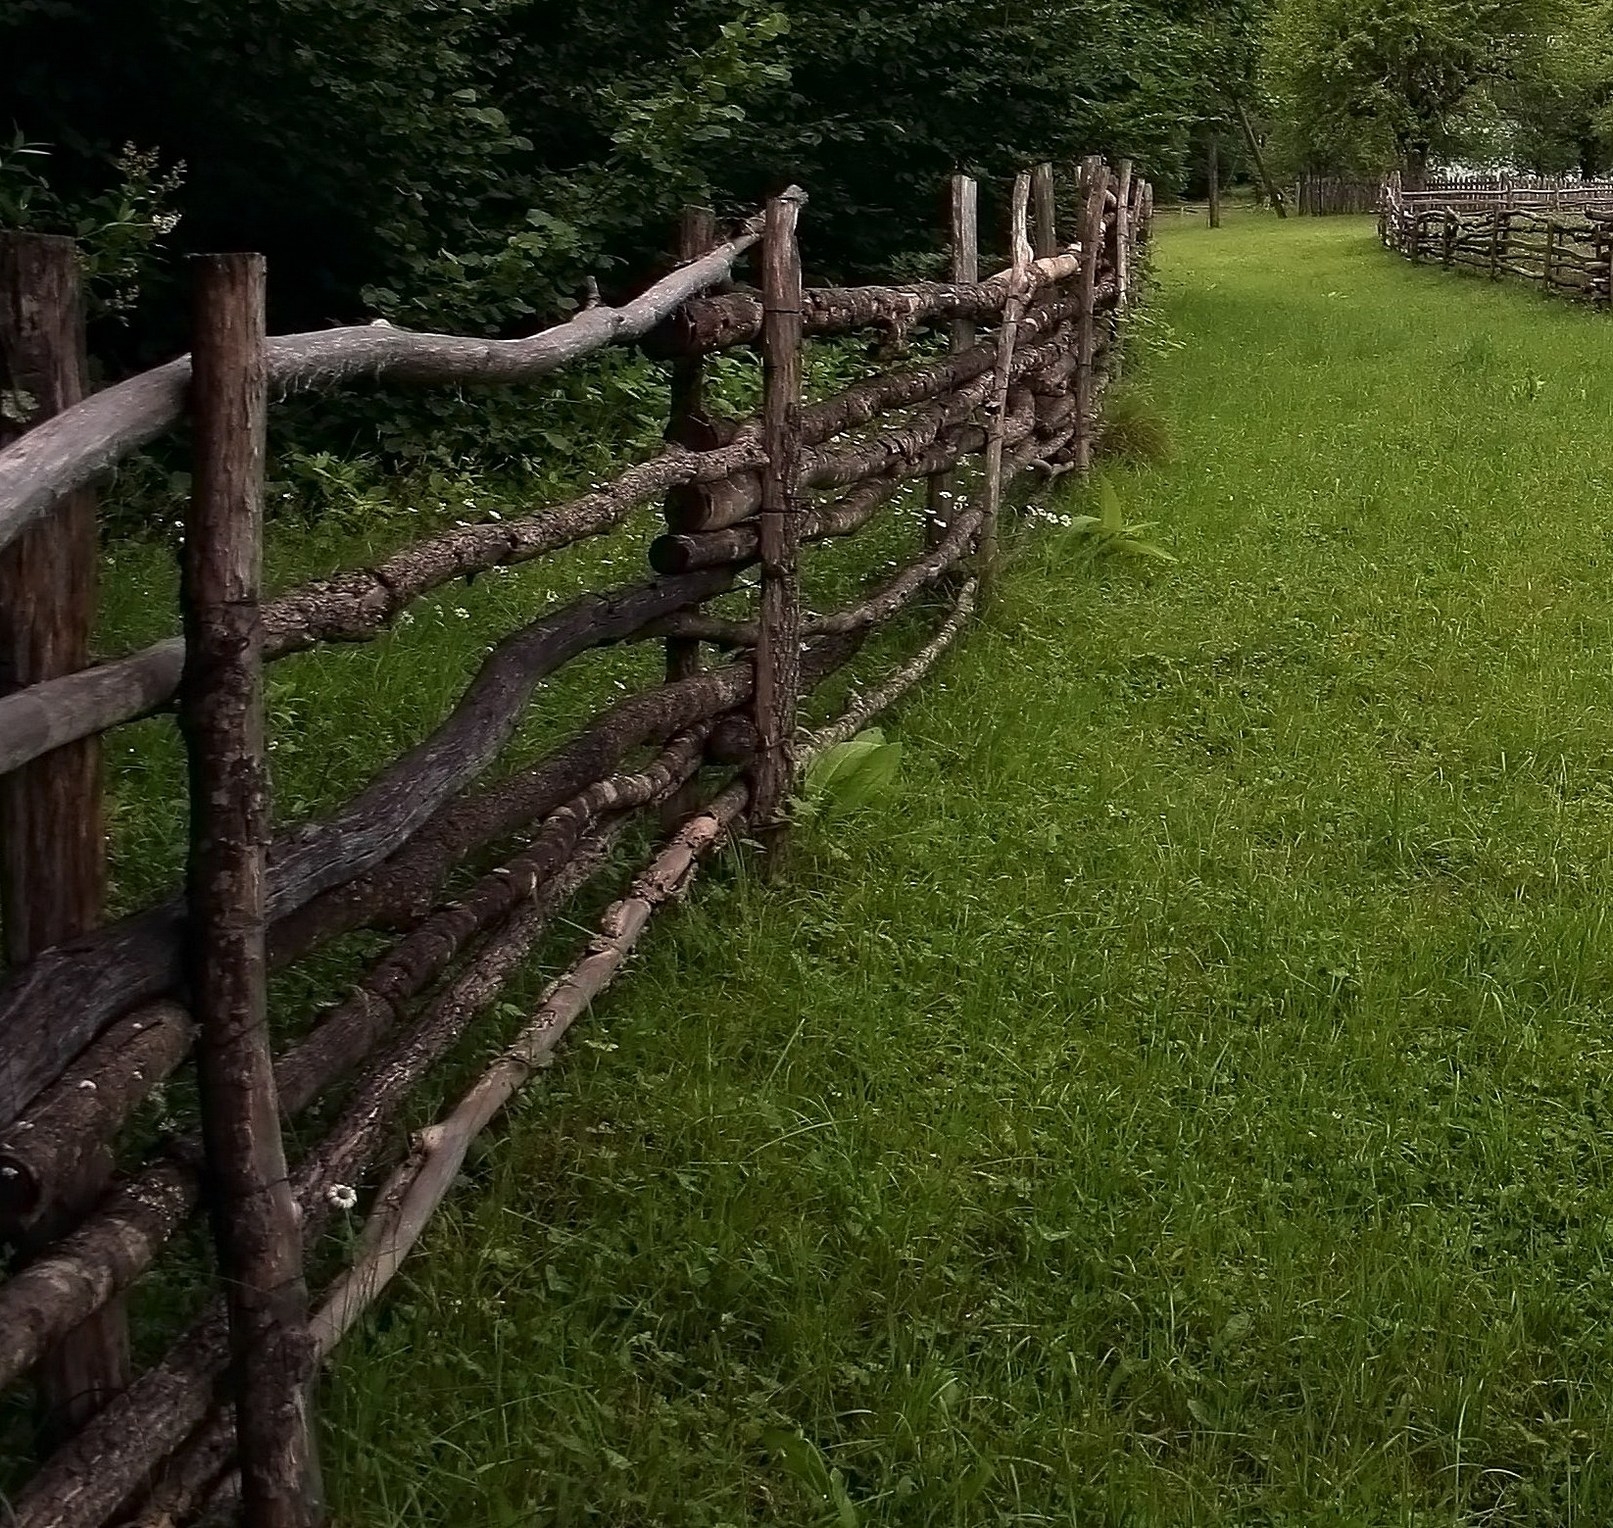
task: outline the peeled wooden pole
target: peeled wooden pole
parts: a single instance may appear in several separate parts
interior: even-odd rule
[[[312,1363],[299,1219],[289,1183],[267,1027],[265,863],[269,821],[263,702],[261,614],[262,500],[267,405],[263,259],[253,255],[216,255],[197,259],[192,391],[197,457],[182,569],[187,655],[180,710],[190,763],[192,824],[187,886],[187,962],[193,1008],[208,1201],[226,1286],[243,1478],[243,1521],[251,1528],[305,1528],[319,1518],[306,1394]]]
[[[1220,178],[1217,129],[1212,124],[1207,136],[1207,151],[1206,158],[1209,205],[1209,228],[1220,229],[1221,223]]]
[[[0,779],[0,905],[6,960],[13,967],[98,925],[104,912],[105,870],[100,741],[92,738],[69,744]],[[84,488],[70,494],[0,554],[0,691],[15,690],[78,670],[88,664],[96,603],[97,545],[95,494]],[[27,420],[0,420],[0,443],[76,404],[85,394],[85,346],[76,249],[71,239],[28,233],[0,233],[0,390],[27,409]],[[128,1338],[122,1303],[118,1300],[63,1339],[39,1370],[39,1390],[46,1436],[73,1430],[128,1381]],[[110,1157],[93,1136],[67,1161],[61,1191],[19,1239],[25,1249],[47,1243],[68,1228],[100,1194],[109,1177]]]
[[[966,174],[957,173],[950,178],[948,202],[948,231],[949,275],[952,282],[974,284],[979,278],[977,182]],[[957,481],[954,474],[942,472],[928,478],[926,509],[926,536],[931,545],[943,538],[953,507]],[[950,350],[955,355],[971,349],[975,343],[975,325],[971,319],[958,319],[950,327]]]
[[[1083,257],[1080,291],[1081,307],[1078,321],[1074,451],[1075,466],[1082,471],[1090,465],[1096,425],[1096,295],[1104,216],[1106,173],[1101,159],[1094,156],[1083,163],[1082,185],[1085,193],[1080,234]]]
[[[767,461],[763,473],[759,536],[761,584],[754,706],[759,748],[752,781],[753,816],[759,827],[774,825],[790,782],[798,684],[801,609],[798,558],[801,525],[796,483],[802,392],[802,275],[795,230],[805,194],[794,188],[768,203],[762,243],[764,317],[761,343],[763,370],[762,432]]]
[[[1012,193],[1010,233],[1014,275],[998,334],[994,403],[986,454],[983,507],[978,546],[979,582],[987,596],[994,590],[997,576],[998,544],[998,518],[1002,491],[1004,436],[1007,424],[1011,370],[1018,326],[1028,292],[1027,270],[1033,257],[1026,228],[1031,190],[1031,174],[1022,171],[1016,178]]]

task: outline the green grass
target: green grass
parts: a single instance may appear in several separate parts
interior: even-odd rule
[[[649,938],[646,953],[484,1154],[392,1298],[340,1354],[320,1401],[336,1519],[355,1524],[1299,1525],[1594,1524],[1613,1521],[1613,1191],[1613,948],[1604,913],[1613,827],[1613,394],[1608,323],[1520,291],[1408,268],[1375,248],[1365,220],[1276,223],[1240,215],[1218,234],[1185,223],[1162,230],[1159,305],[1181,345],[1150,360],[1147,382],[1177,441],[1173,465],[1116,479],[1128,520],[1149,521],[1178,564],[1088,558],[1086,543],[1040,528],[1024,539],[997,613],[888,726],[905,747],[898,809],[856,821],[843,859],[808,834],[784,883],[764,887],[731,860]]]

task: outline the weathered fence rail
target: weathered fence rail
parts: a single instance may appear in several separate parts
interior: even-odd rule
[[[1383,185],[1379,209],[1379,230],[1382,243],[1413,261],[1478,272],[1493,280],[1508,277],[1531,282],[1547,292],[1604,306],[1613,305],[1613,182],[1533,182],[1458,180],[1409,191],[1393,176]]]
[[[63,241],[0,235],[4,385],[35,406],[31,426],[0,450],[0,872],[9,968],[0,988],[0,1231],[17,1253],[0,1293],[0,1389],[37,1376],[50,1444],[7,1512],[18,1528],[175,1524],[237,1503],[250,1524],[305,1524],[318,1516],[307,1398],[315,1368],[385,1285],[447,1191],[465,1151],[614,975],[656,910],[685,887],[705,853],[738,828],[773,829],[801,761],[853,733],[917,682],[963,627],[994,570],[996,516],[1016,473],[1076,470],[1089,462],[1153,210],[1149,184],[1092,158],[1073,175],[1076,224],[1060,231],[1050,168],[1019,178],[1007,270],[978,280],[973,182],[954,178],[950,282],[803,290],[796,232],[806,198],[789,191],[726,239],[698,208],[684,216],[676,271],[621,308],[596,307],[531,339],[501,342],[370,327],[266,339],[261,261],[234,255],[200,263],[194,354],[84,398],[72,249]],[[666,450],[565,504],[424,537],[381,562],[260,600],[264,413],[271,397],[366,377],[425,383],[516,383],[625,342],[673,366]],[[266,798],[262,665],[325,642],[366,642],[433,589],[604,535],[650,505],[664,518],[648,577],[546,611],[493,649],[444,722],[324,819],[272,826]],[[386,1173],[411,1091],[491,1007],[547,926],[645,813],[668,835],[504,1054],[385,1177],[350,1265],[310,1300],[304,1270],[348,1191]],[[188,419],[198,454],[182,585],[183,635],[93,666],[94,483],[122,459]],[[191,861],[186,887],[130,918],[101,921],[100,734],[178,703],[190,764]],[[620,699],[529,764],[487,781],[542,679],[593,647],[664,642],[666,681]],[[205,1203],[219,1254],[221,1292],[145,1373],[131,1376],[122,1300]],[[802,608],[801,565],[817,542],[858,535],[917,480],[930,483],[928,524],[910,559],[843,609],[813,617]],[[395,936],[339,1003],[276,1054],[270,1050],[265,975],[360,927]],[[934,634],[813,736],[800,731],[800,705],[881,626],[941,585],[949,594]],[[900,356],[910,333],[939,329],[948,348],[885,366],[831,398],[802,397],[803,341],[874,328]],[[757,418],[723,422],[705,409],[703,358],[739,345],[760,351],[764,394]],[[117,1162],[119,1133],[194,1051],[199,1112],[141,1154]],[[299,1158],[286,1147],[281,1122],[324,1104],[325,1132]],[[707,608],[756,564],[761,581],[750,615]],[[760,290],[734,287],[737,262],[757,247]],[[446,898],[450,876],[468,864],[480,875]]]

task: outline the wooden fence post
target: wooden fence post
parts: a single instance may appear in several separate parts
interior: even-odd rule
[[[196,1048],[208,1202],[227,1292],[244,1522],[251,1528],[302,1528],[318,1519],[315,1463],[307,1408],[312,1362],[300,1224],[289,1182],[267,1029],[264,883],[269,820],[264,725],[260,599],[266,407],[263,257],[237,254],[197,258],[191,403],[196,453],[193,494],[183,553],[182,592],[187,649],[180,708],[190,767],[191,845],[187,878],[189,987],[197,1028]]]
[[[949,280],[958,283],[973,283],[979,281],[977,182],[967,175],[955,172],[950,178],[948,202]],[[932,474],[927,481],[926,524],[926,545],[939,545],[950,520],[956,481],[955,473]],[[950,332],[950,351],[955,354],[973,347],[976,337],[975,325],[970,319],[952,321]]]
[[[798,558],[800,524],[796,485],[802,400],[802,274],[796,231],[805,193],[793,187],[767,204],[762,247],[763,320],[760,344],[763,367],[762,439],[767,459],[763,468],[759,534],[761,585],[753,702],[758,744],[752,780],[751,821],[763,830],[776,827],[791,783],[798,693],[801,610]]]
[[[1117,284],[1117,311],[1122,315],[1130,304],[1130,273],[1132,249],[1132,226],[1130,208],[1134,162],[1128,158],[1121,158],[1118,167],[1117,203],[1115,218],[1113,261]]]
[[[690,450],[711,449],[716,443],[705,409],[705,359],[699,354],[674,360],[671,367],[669,417],[664,437],[668,442]],[[677,261],[682,265],[708,252],[718,244],[715,213],[710,208],[690,206],[683,209],[678,228],[676,252]],[[665,639],[665,672],[668,683],[691,677],[701,670],[701,646],[698,639],[674,636]],[[699,779],[692,779],[668,799],[661,810],[663,824],[670,827],[683,821],[699,797]],[[690,497],[689,490],[674,489],[666,495],[665,510],[669,528],[676,528],[679,511]]]
[[[1548,210],[1545,220],[1546,226],[1543,256],[1542,287],[1547,294],[1551,293],[1554,282],[1555,248],[1557,228],[1556,220]]]
[[[1442,263],[1447,270],[1454,267],[1455,245],[1458,226],[1458,216],[1452,208],[1445,208],[1442,242]]]
[[[1130,239],[1129,200],[1131,190],[1132,164],[1131,159],[1121,159],[1113,176],[1116,200],[1114,216],[1109,230],[1108,245],[1110,267],[1116,281],[1116,299],[1110,322],[1110,344],[1108,362],[1108,373],[1111,381],[1120,380],[1124,368],[1123,339],[1129,304]]]
[[[1207,155],[1207,169],[1209,204],[1209,228],[1214,229],[1221,228],[1221,211],[1219,173],[1218,133],[1213,124],[1208,132]]]
[[[1033,230],[1032,242],[1035,259],[1054,257],[1058,250],[1054,175],[1052,163],[1043,163],[1036,166],[1031,173],[1031,200],[1033,212]]]
[[[98,926],[104,911],[105,867],[100,741],[92,737],[64,746],[0,778],[0,904],[7,962],[18,967],[40,951]],[[91,490],[68,495],[49,516],[0,553],[0,693],[76,671],[88,665],[96,608],[97,560],[96,502]],[[0,445],[80,400],[86,392],[82,302],[73,240],[29,233],[0,233],[0,405]],[[115,1298],[63,1340],[38,1371],[45,1437],[71,1433],[128,1382],[128,1343],[123,1301]],[[84,1154],[71,1189],[17,1234],[23,1247],[41,1246],[68,1229],[107,1185],[113,1164],[104,1145]]]
[[[1499,256],[1501,227],[1503,214],[1498,203],[1492,210],[1489,246],[1489,277],[1493,281],[1499,278]]]
[[[985,465],[983,509],[978,538],[978,577],[983,598],[994,592],[998,571],[998,520],[1001,500],[1003,451],[1009,401],[1011,367],[1018,326],[1029,290],[1029,267],[1033,257],[1027,227],[1033,176],[1023,171],[1016,178],[1012,192],[1010,228],[1012,272],[998,332],[995,365],[994,405],[990,420]]]
[[[1084,161],[1081,182],[1084,192],[1080,237],[1082,255],[1077,326],[1077,355],[1074,460],[1078,470],[1090,468],[1095,432],[1095,363],[1096,341],[1095,317],[1096,283],[1101,249],[1106,180],[1102,158],[1094,156]]]

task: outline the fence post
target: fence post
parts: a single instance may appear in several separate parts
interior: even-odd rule
[[[1031,171],[1031,198],[1033,213],[1033,231],[1032,242],[1035,259],[1053,257],[1058,251],[1054,175],[1052,163],[1041,163]]]
[[[979,280],[977,184],[969,175],[955,173],[949,178],[948,221],[949,279],[956,283],[974,283]],[[949,522],[956,475],[947,472],[932,475],[927,479],[926,545],[939,545]],[[975,324],[966,318],[952,322],[950,333],[950,351],[955,354],[972,347],[976,341]]]
[[[1497,280],[1499,276],[1499,258],[1501,229],[1503,213],[1498,202],[1492,210],[1489,249],[1489,274],[1492,281]]]
[[[1112,381],[1121,379],[1124,366],[1123,338],[1130,297],[1130,221],[1129,202],[1132,178],[1132,160],[1120,159],[1115,176],[1116,206],[1110,237],[1110,265],[1116,280],[1116,299],[1111,325],[1111,338],[1109,360],[1109,374]]]
[[[1002,472],[1012,361],[1019,322],[1029,288],[1029,268],[1032,258],[1027,225],[1033,176],[1023,171],[1015,179],[1011,200],[1010,241],[1012,263],[1009,290],[1005,299],[997,339],[993,401],[987,444],[982,518],[978,535],[978,577],[982,595],[988,597],[994,591],[998,572],[998,520],[1001,500]]]
[[[1547,294],[1551,292],[1554,280],[1555,248],[1557,224],[1549,209],[1545,218],[1546,227],[1543,256],[1542,287]]]
[[[1221,227],[1221,211],[1219,173],[1218,134],[1213,123],[1208,133],[1207,154],[1207,171],[1209,206],[1208,211],[1209,227],[1214,230]]]
[[[1444,224],[1442,234],[1442,264],[1448,269],[1453,268],[1458,219],[1454,210],[1447,207],[1444,213]]]
[[[1095,427],[1095,303],[1107,177],[1101,157],[1093,156],[1083,162],[1081,181],[1084,193],[1080,231],[1082,259],[1077,326],[1077,354],[1074,459],[1077,469],[1085,471],[1091,464]]]
[[[668,424],[663,435],[667,442],[691,450],[706,450],[716,444],[704,407],[705,358],[700,354],[674,360],[671,368]],[[691,206],[681,212],[675,254],[680,265],[704,255],[718,243],[713,209]],[[698,639],[674,636],[665,640],[665,672],[668,683],[691,677],[701,670],[701,648]],[[663,824],[670,826],[683,821],[700,793],[697,779],[691,779],[665,802],[661,813]],[[669,528],[676,528],[679,509],[692,497],[688,489],[672,489],[665,498],[665,512]]]
[[[793,187],[767,204],[762,249],[763,320],[760,345],[763,365],[762,439],[767,459],[763,469],[759,528],[761,584],[753,702],[758,744],[752,779],[752,824],[763,829],[776,827],[792,776],[799,669],[801,609],[797,560],[800,527],[796,496],[802,398],[802,276],[796,229],[805,194]]]
[[[97,737],[66,745],[0,778],[0,896],[7,961],[15,968],[48,947],[86,932],[103,920],[105,884],[101,747]],[[0,553],[0,693],[79,670],[88,664],[96,609],[97,543],[95,495],[84,489],[65,498],[49,516]],[[30,233],[0,233],[0,403],[0,445],[80,400],[86,392],[83,316],[75,246],[71,239]],[[50,1439],[72,1432],[129,1381],[127,1328],[123,1300],[115,1298],[64,1339],[41,1366],[38,1377],[45,1436]],[[69,1192],[17,1234],[25,1249],[40,1246],[66,1231],[108,1183],[113,1163],[104,1145],[84,1154]]]
[[[190,762],[191,841],[187,880],[187,968],[197,1031],[196,1049],[208,1203],[227,1293],[244,1520],[249,1528],[303,1528],[318,1517],[315,1464],[307,1411],[312,1362],[299,1218],[288,1179],[267,1027],[264,874],[269,822],[264,726],[260,599],[266,407],[263,257],[232,253],[197,257],[191,407],[195,428],[195,474],[181,568],[186,654],[179,710]]]

